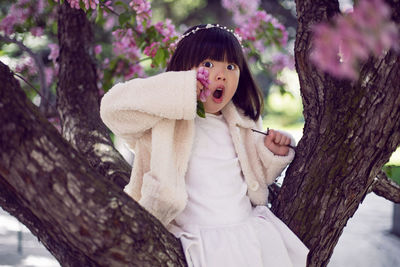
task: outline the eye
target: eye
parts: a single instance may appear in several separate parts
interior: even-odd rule
[[[209,68],[213,67],[213,63],[209,61],[205,61],[204,63],[203,61],[203,66]]]
[[[228,70],[232,70],[236,69],[236,65],[234,64],[228,64],[227,67]]]

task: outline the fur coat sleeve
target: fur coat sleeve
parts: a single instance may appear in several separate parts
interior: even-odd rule
[[[257,133],[256,138],[256,149],[263,166],[265,169],[264,174],[265,172],[265,181],[267,185],[272,184],[293,159],[295,155],[295,151],[293,149],[289,149],[288,155],[284,156],[278,156],[273,154],[269,149],[265,147],[264,142],[265,136]],[[291,141],[291,146],[295,146],[295,141],[293,137],[287,132],[279,131],[290,137]],[[257,125],[259,129],[262,129],[262,122],[258,121]]]
[[[151,128],[162,119],[182,120],[193,120],[196,114],[196,91],[190,89],[195,88],[196,78],[196,72],[194,71],[174,72],[165,72],[152,77],[142,79],[138,78],[122,83],[118,83],[107,92],[103,97],[101,101],[100,114],[103,121],[111,131],[120,136],[133,148],[136,140],[140,138],[146,130]]]

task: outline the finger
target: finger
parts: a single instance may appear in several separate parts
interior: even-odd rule
[[[203,91],[204,86],[202,85],[200,81],[197,81],[197,84],[196,87],[197,85],[196,90],[197,98],[199,98],[199,96],[202,89]]]
[[[282,134],[278,132],[276,132],[276,135],[274,141],[275,144],[280,144],[280,143],[282,139]]]
[[[276,135],[274,130],[269,129],[268,134],[265,138],[264,141],[265,145],[269,145],[272,144],[275,137],[275,135]]]
[[[289,152],[289,147],[285,146],[281,146],[283,147],[280,147],[279,151],[279,155],[282,156],[287,156]]]
[[[291,144],[291,138],[289,137],[287,137],[287,139],[285,143],[286,147],[287,146]]]
[[[279,144],[282,145],[287,145],[286,142],[287,144],[288,138],[286,135],[282,135],[282,136],[281,140]]]

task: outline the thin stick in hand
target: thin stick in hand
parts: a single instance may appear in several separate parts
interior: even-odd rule
[[[268,127],[266,132],[264,132],[254,129],[250,129],[254,132],[255,132],[265,135],[269,135],[269,129]],[[289,144],[290,145],[286,145],[289,147],[293,149],[295,149],[295,147]]]

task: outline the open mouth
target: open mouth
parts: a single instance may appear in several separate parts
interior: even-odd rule
[[[223,88],[217,88],[214,92],[212,96],[213,96],[213,98],[214,102],[218,103],[222,102],[223,98]]]

